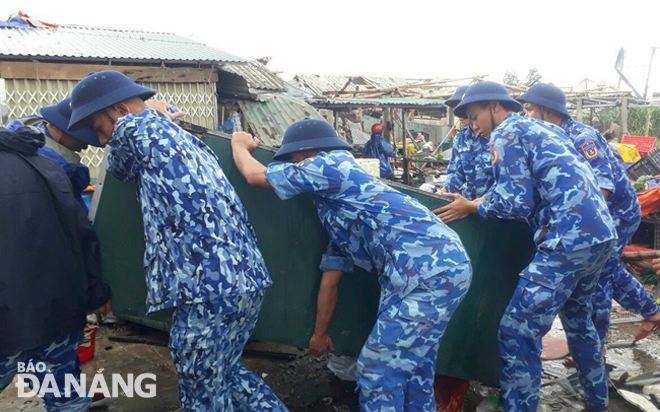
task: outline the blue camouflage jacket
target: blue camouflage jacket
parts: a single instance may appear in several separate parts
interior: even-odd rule
[[[592,168],[597,179],[599,187],[610,192],[606,201],[612,217],[616,220],[621,220],[627,222],[637,222],[641,215],[641,208],[633,186],[603,136],[594,128],[566,117],[561,123],[560,126],[573,143],[575,147],[587,160]]]
[[[488,139],[480,136],[475,136],[470,127],[466,126],[461,129],[454,138],[452,148],[452,156],[447,171],[447,178],[444,187],[447,191],[460,194],[468,200],[472,200],[484,196],[493,183],[493,179],[492,170],[490,162],[490,152]]]
[[[588,163],[571,145],[561,129],[548,123],[511,114],[491,133],[491,160],[495,182],[486,201],[479,204],[479,213],[484,217],[526,220],[535,232],[535,240],[538,247],[554,250],[576,251],[617,238],[606,203],[596,183],[596,179]]]
[[[381,132],[373,133],[369,141],[365,145],[363,149],[363,158],[377,158],[380,162],[380,178],[388,178],[393,172],[388,157],[396,157],[396,154],[393,149],[382,136]]]
[[[312,193],[319,215],[330,237],[330,243],[320,265],[321,270],[334,270],[351,271],[354,264],[378,275],[382,290],[381,305],[388,305],[408,294],[424,279],[437,275],[469,259],[457,234],[443,223],[427,208],[414,199],[388,186],[365,171],[348,151],[336,150],[329,152],[323,152],[300,163],[271,163],[267,169],[267,179],[279,197],[284,200],[302,193]]]
[[[108,171],[121,181],[138,182],[138,192],[142,210],[146,245],[144,263],[148,293],[147,298],[148,313],[176,305],[210,301],[223,297],[259,290],[272,284],[246,211],[234,189],[226,178],[216,156],[204,143],[151,108],[139,114],[130,114],[119,119],[113,131],[108,162]]]

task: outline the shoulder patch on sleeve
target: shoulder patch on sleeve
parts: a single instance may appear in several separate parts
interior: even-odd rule
[[[491,166],[495,164],[499,158],[499,155],[497,149],[497,145],[493,142],[490,146],[490,152],[491,162]]]
[[[591,140],[584,143],[580,146],[580,148],[586,158],[586,159],[591,160],[597,157],[598,157],[598,149],[594,141],[592,140]]]

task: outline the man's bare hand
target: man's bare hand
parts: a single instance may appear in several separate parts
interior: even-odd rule
[[[258,140],[253,138],[251,134],[244,132],[234,132],[232,135],[231,143],[233,147],[243,147],[250,152],[257,148],[258,144]]]
[[[447,205],[434,210],[433,211],[444,223],[448,223],[465,218],[470,214],[477,212],[477,203],[466,199],[458,194],[450,193],[446,193],[445,196],[454,198],[453,202]]]
[[[656,275],[660,276],[660,258],[652,259],[653,269],[655,271]]]
[[[309,347],[307,352],[311,354],[320,355],[324,353],[329,349],[334,350],[333,344],[330,337],[327,333],[322,335],[313,334],[311,338],[309,343]]]
[[[171,120],[175,120],[186,115],[186,113],[182,111],[179,111],[175,113],[171,113],[169,109],[169,105],[163,100],[157,100],[152,99],[144,102],[148,107],[159,111],[167,115]]]

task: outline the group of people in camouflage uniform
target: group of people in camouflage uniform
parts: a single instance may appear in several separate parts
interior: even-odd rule
[[[567,110],[565,93],[552,84],[537,83],[514,101],[503,86],[490,82],[481,82],[459,91],[460,98],[447,101],[459,118],[468,122],[454,142],[460,154],[452,159],[443,193],[456,199],[452,204],[434,211],[447,223],[476,212],[482,216],[524,220],[535,230],[536,252],[531,264],[522,272],[518,287],[501,321],[498,336],[504,366],[500,379],[505,410],[537,410],[541,370],[541,339],[549,330],[556,315],[560,316],[566,332],[570,349],[582,383],[590,410],[603,411],[608,409],[607,383],[604,365],[604,342],[608,329],[612,297],[625,308],[645,317],[645,324],[635,338],[642,339],[660,322],[660,308],[639,283],[620,264],[621,253],[640,223],[641,211],[634,189],[602,135],[595,129],[573,120]],[[460,147],[468,147],[471,159],[483,158],[487,152],[491,163],[465,161]],[[523,104],[526,117],[518,116]],[[469,170],[459,175],[452,170]],[[464,136],[483,142],[469,141]]]
[[[501,321],[498,338],[504,367],[501,376],[502,397],[506,411],[534,411],[539,401],[541,340],[556,316],[560,315],[591,411],[605,411],[609,407],[603,352],[612,296],[629,309],[657,324],[659,308],[618,263],[622,248],[639,222],[639,205],[602,137],[593,129],[573,121],[565,110],[545,98],[552,85],[537,85],[520,98],[530,118],[517,115],[523,108],[499,83],[483,82],[461,88],[447,102],[465,125],[454,140],[454,154],[442,194],[455,198],[449,205],[434,211],[365,172],[329,123],[311,118],[295,122],[287,129],[273,163],[264,166],[250,155],[259,142],[246,132],[234,133],[231,144],[235,165],[250,184],[274,191],[282,200],[310,192],[331,241],[319,264],[322,275],[315,326],[308,351],[321,354],[333,346],[328,330],[337,300],[337,284],[356,265],[376,274],[382,291],[377,320],[358,358],[357,379],[362,411],[435,411],[433,380],[438,349],[448,322],[468,290],[472,275],[470,261],[458,235],[445,224],[476,212],[485,218],[524,220],[534,229],[537,248],[531,263],[521,272],[519,284]],[[146,245],[144,259],[148,312],[174,307],[169,344],[177,374],[180,403],[185,411],[287,411],[286,406],[260,378],[242,366],[239,357],[256,323],[266,288],[272,283],[247,214],[214,153],[205,144],[181,128],[168,116],[144,103],[157,92],[138,85],[118,71],[93,72],[75,86],[71,96],[66,132],[94,131],[100,145],[109,145],[108,171],[122,181],[138,182]],[[79,400],[67,409],[66,399],[49,410],[76,410]],[[554,125],[552,114],[562,115]]]

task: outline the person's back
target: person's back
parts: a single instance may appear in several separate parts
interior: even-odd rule
[[[184,410],[229,410],[233,409],[286,411],[286,407],[260,378],[242,366],[240,355],[256,324],[267,287],[271,281],[244,208],[225,176],[218,160],[207,146],[172,121],[177,115],[149,109],[145,100],[153,97],[156,91],[139,85],[122,73],[108,70],[90,74],[76,85],[72,93],[72,114],[68,127],[73,130],[88,123],[97,132],[100,143],[110,145],[107,170],[119,180],[137,182],[143,217],[145,236],[144,262],[148,312],[174,307],[169,345],[177,375],[179,400]]]
[[[577,250],[615,238],[610,219],[604,199],[600,194],[592,171],[586,162],[558,131],[539,121],[512,114],[491,134],[493,164],[497,162],[501,152],[517,159],[499,164],[504,166],[494,168],[495,181],[498,185],[492,188],[498,195],[493,205],[489,207],[489,213],[495,216],[502,215],[528,220],[536,232],[535,236],[538,246],[550,249]],[[509,190],[518,193],[515,199],[508,196]],[[479,209],[485,208],[490,202],[489,198]]]
[[[38,362],[46,365],[50,374],[60,377],[70,373],[77,380],[81,369],[76,352],[88,311],[106,312],[109,308],[110,288],[102,282],[97,239],[82,207],[73,196],[71,185],[64,171],[55,161],[37,153],[44,142],[44,136],[38,129],[23,127],[14,132],[0,127],[0,234],[0,343],[0,392],[10,383],[16,373],[18,363]],[[58,397],[49,393],[43,398],[48,410],[61,410],[56,408],[72,408],[66,410],[84,410],[91,400],[74,394]],[[46,372],[36,374],[36,378],[42,383]],[[63,394],[64,384],[58,381],[57,388]]]
[[[276,192],[282,199],[293,197],[306,187],[311,192],[317,206],[319,215],[335,246],[355,264],[380,276],[382,285],[387,285],[388,292],[403,295],[415,288],[420,281],[469,260],[457,234],[443,223],[427,208],[421,205],[417,200],[390,187],[363,170],[347,150],[333,150],[329,152],[323,152],[298,164],[283,163],[270,165],[268,171],[269,180],[283,183]],[[291,186],[283,182],[296,180],[296,185]]]
[[[72,188],[61,167],[51,159],[37,155],[37,150],[43,143],[43,136],[37,131],[32,134],[24,128],[15,133],[0,129],[0,191],[1,195],[0,208],[0,260],[3,264],[0,268],[0,299],[5,309],[0,311],[0,353],[13,349],[36,346],[58,336],[84,326],[89,297],[93,300],[90,309],[96,308],[105,302],[109,296],[100,296],[106,299],[100,302],[95,290],[90,290],[94,295],[88,297],[85,247],[95,247],[86,241],[95,241],[95,236],[82,210],[71,195]],[[10,149],[11,141],[20,143],[19,150]],[[102,288],[101,294],[109,293],[109,289]]]
[[[595,128],[569,118],[565,118],[560,125],[575,144],[576,150],[580,150],[587,160],[601,158],[600,162],[606,165],[608,173],[598,173],[597,166],[593,165],[601,188],[610,192],[606,199],[608,207],[613,216],[628,222],[638,220],[641,212],[634,188],[617,159],[602,135]],[[606,177],[608,181],[604,183],[601,175]]]
[[[449,320],[465,295],[472,279],[469,259],[457,235],[416,200],[386,185],[366,172],[347,150],[352,149],[327,122],[313,119],[304,119],[289,126],[284,135],[282,145],[267,168],[249,154],[258,145],[250,134],[236,132],[232,137],[232,152],[237,168],[250,184],[271,189],[283,200],[305,193],[312,194],[320,217],[330,237],[327,253],[322,257],[319,268],[323,272],[317,300],[317,311],[314,332],[310,340],[309,353],[320,354],[333,347],[327,331],[337,301],[339,281],[344,272],[351,272],[354,264],[377,274],[381,290],[378,318],[360,353],[356,373],[360,394],[361,411],[399,410],[435,410],[433,379],[438,348]]]
[[[386,178],[392,175],[393,171],[389,161],[390,156],[392,158],[396,157],[396,154],[392,148],[382,136],[382,125],[379,123],[372,125],[372,135],[369,141],[365,145],[363,149],[363,158],[372,158],[379,159],[380,165],[380,178]]]
[[[263,258],[256,244],[256,236],[249,222],[247,213],[234,189],[226,178],[214,153],[202,142],[156,111],[148,109],[138,114],[127,114],[115,128],[108,160],[108,171],[120,180],[139,182],[140,194],[146,242],[145,264],[148,271],[147,280],[150,284],[148,300],[150,313],[178,302],[208,301],[222,295],[244,293],[265,287],[271,283]],[[209,278],[208,272],[221,275]]]

